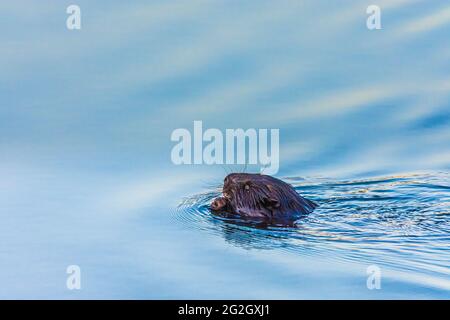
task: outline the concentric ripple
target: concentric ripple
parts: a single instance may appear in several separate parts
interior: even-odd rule
[[[450,174],[443,172],[436,173],[401,175],[357,180],[339,181],[322,178],[306,178],[293,177],[284,179],[295,187],[296,191],[320,205],[314,212],[298,220],[295,228],[284,228],[274,227],[264,228],[234,219],[228,219],[212,215],[208,209],[211,200],[221,194],[219,188],[184,199],[177,212],[177,220],[191,228],[197,228],[221,236],[228,242],[245,248],[274,249],[286,250],[302,254],[321,254],[330,256],[330,252],[336,251],[335,259],[376,261],[377,263],[399,266],[403,269],[415,269],[420,268],[450,276],[450,258],[447,251],[450,246]]]

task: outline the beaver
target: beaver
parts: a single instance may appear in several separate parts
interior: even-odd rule
[[[298,219],[301,215],[311,213],[318,205],[312,201],[302,197],[297,193],[291,185],[283,181],[268,175],[245,173],[231,173],[225,177],[222,192],[222,196],[215,199],[211,203],[210,208],[213,213],[232,215],[238,216],[245,219],[253,219],[260,220],[271,223],[284,223]]]

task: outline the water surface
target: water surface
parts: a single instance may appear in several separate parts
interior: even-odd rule
[[[126,3],[119,1],[75,1],[82,9],[82,30],[66,30],[66,3],[31,0],[0,3],[0,298],[181,298],[267,298],[284,299],[307,298],[446,298],[450,297],[449,217],[450,123],[450,6],[444,1],[393,0],[376,2],[382,9],[382,30],[370,31],[366,28],[366,9],[373,1],[204,1],[153,1]],[[241,166],[175,166],[170,159],[172,130],[193,127],[193,121],[202,120],[205,128],[280,128],[280,170],[276,176],[293,184],[299,193],[318,202],[321,207],[298,221],[296,228],[254,228],[211,216],[206,208],[210,199],[217,195],[226,170],[241,171]],[[82,269],[82,290],[68,290],[66,268],[74,263]],[[376,265],[382,270],[381,290],[368,290],[366,267]],[[246,171],[255,172],[260,168],[249,166]]]

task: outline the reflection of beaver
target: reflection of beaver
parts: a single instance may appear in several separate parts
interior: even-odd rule
[[[222,192],[223,196],[215,199],[211,204],[211,210],[216,213],[226,213],[252,219],[260,220],[275,223],[288,221],[299,218],[299,214],[304,214],[312,212],[317,205],[313,202],[300,196],[291,185],[278,179],[267,175],[242,173],[232,173],[225,178]]]

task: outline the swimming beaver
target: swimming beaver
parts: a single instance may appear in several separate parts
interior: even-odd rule
[[[261,220],[275,223],[298,219],[299,215],[312,212],[318,205],[313,202],[300,196],[291,185],[276,178],[266,175],[260,174],[238,173],[232,173],[225,177],[222,192],[224,195],[213,200],[210,207],[213,212],[218,213],[226,213],[246,218]]]

